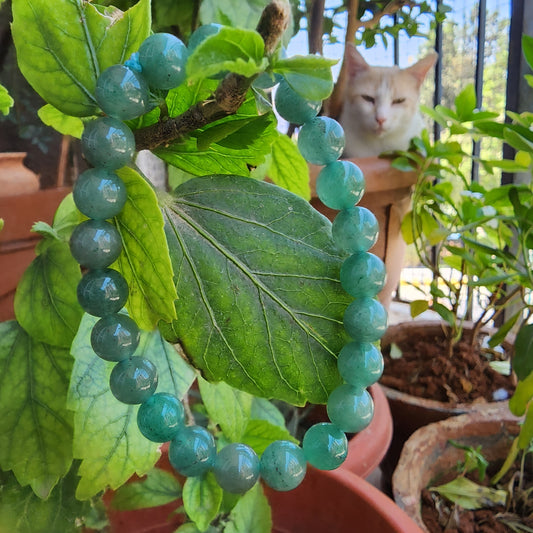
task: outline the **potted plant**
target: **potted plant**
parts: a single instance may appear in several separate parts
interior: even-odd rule
[[[394,164],[399,167],[417,168],[419,178],[413,196],[413,209],[404,220],[403,231],[406,240],[414,244],[418,256],[432,276],[428,295],[410,304],[413,317],[429,308],[440,315],[443,323],[431,322],[428,343],[410,357],[405,340],[419,338],[429,329],[426,323],[407,323],[390,328],[385,342],[392,347],[391,357],[386,358],[385,383],[397,429],[396,458],[403,442],[417,427],[475,407],[483,403],[506,399],[512,394],[515,384],[513,376],[502,377],[502,365],[509,369],[511,352],[503,353],[503,349],[512,349],[513,340],[505,345],[505,338],[529,320],[531,308],[527,295],[532,288],[530,247],[531,221],[528,213],[531,206],[531,183],[486,188],[465,178],[462,165],[468,157],[457,140],[457,134],[467,134],[471,138],[494,137],[504,139],[518,151],[515,160],[480,161],[482,168],[490,173],[494,168],[530,172],[531,152],[528,114],[513,115],[514,123],[501,124],[494,113],[477,110],[473,88],[469,86],[456,98],[455,109],[437,108],[430,114],[444,126],[443,140],[432,143],[427,136],[415,141],[416,149],[401,156]],[[406,369],[408,388],[399,393],[402,366]],[[471,304],[477,304],[479,312],[473,321],[466,321]],[[484,383],[475,381],[476,368],[481,370]],[[440,385],[434,383],[439,374],[446,378]]]
[[[15,320],[0,324],[0,358],[2,362],[0,464],[2,471],[1,523],[14,530],[72,531],[78,527],[105,528],[105,513],[100,497],[104,490],[121,488],[133,475],[146,476],[139,495],[127,495],[128,504],[176,497],[181,490],[187,521],[179,531],[271,530],[267,500],[257,480],[259,467],[264,481],[278,490],[296,486],[304,476],[306,460],[327,470],[341,463],[347,446],[341,429],[357,433],[372,417],[372,401],[365,388],[377,378],[380,356],[373,344],[385,329],[386,313],[373,297],[376,283],[363,284],[364,294],[354,301],[339,284],[340,267],[347,254],[333,241],[331,224],[304,200],[278,186],[250,179],[250,173],[280,142],[297,162],[302,156],[275,129],[275,118],[252,83],[264,72],[279,74],[292,83],[299,98],[325,98],[332,89],[331,61],[318,57],[280,58],[278,45],[290,19],[286,2],[275,1],[265,6],[255,30],[205,25],[188,49],[174,36],[159,32],[150,36],[151,2],[142,0],[124,12],[84,2],[13,1],[12,28],[20,69],[38,93],[56,109],[55,117],[86,121],[81,143],[91,166],[57,210],[52,224],[37,223],[34,229],[44,237],[18,286],[14,304]],[[307,443],[298,448],[270,398],[296,404],[325,403],[333,389],[341,399],[327,401],[329,417],[338,421],[306,432]],[[172,193],[154,189],[129,162],[134,149],[148,148],[181,170],[201,176],[186,181]],[[350,336],[352,349],[370,352],[373,368],[358,360],[357,385],[344,385],[335,358]],[[182,488],[152,469],[159,457],[161,441],[170,440],[168,457],[177,471],[187,476]],[[285,472],[287,465],[295,468],[280,486],[269,474]],[[112,81],[116,71],[134,81],[125,87]],[[279,445],[292,459],[283,467],[275,451]],[[151,49],[166,50],[161,64],[151,60]],[[372,324],[358,318],[369,309],[374,313]],[[356,228],[343,234],[349,239],[363,234]],[[272,454],[273,471],[265,451],[275,442]],[[152,87],[149,94],[143,90],[143,80]],[[118,312],[124,303],[128,314]]]

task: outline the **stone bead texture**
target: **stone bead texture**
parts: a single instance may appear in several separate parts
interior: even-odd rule
[[[361,252],[368,251],[377,241],[379,229],[377,220],[373,213],[364,207],[357,206],[341,210],[335,218],[332,224],[332,233],[333,239],[337,247],[349,253]]]
[[[355,206],[361,199],[363,195],[365,187],[365,182],[363,174],[357,165],[349,161],[334,161],[323,168],[317,177],[316,186],[317,195],[323,204],[332,209],[339,210],[346,209]]]
[[[180,401],[174,396],[168,393],[155,393],[139,407],[137,415],[137,422],[139,429],[144,436],[151,441],[160,443],[167,442],[174,438],[184,423],[184,409]]]
[[[134,356],[118,363],[114,366],[110,376],[110,388],[113,395],[121,402],[127,404],[139,404],[148,400],[154,393],[157,387],[158,379],[156,367],[152,362],[145,358],[138,356]]]
[[[215,458],[213,466],[213,472],[218,483],[225,491],[235,494],[241,494],[249,490],[257,481],[259,474],[259,459],[253,449],[246,445],[241,443],[231,443],[220,450]]]
[[[213,435],[206,429],[200,426],[189,426],[180,428],[176,435],[170,442],[169,449],[169,460],[174,469],[179,473],[187,477],[194,477],[202,475],[212,467],[216,453],[216,445]]]
[[[373,297],[377,295],[382,289],[385,283],[386,277],[386,269],[382,260],[375,255],[367,252],[356,252],[346,259],[341,266],[340,275],[340,281],[343,288],[347,293],[354,297],[368,296]]]
[[[302,443],[304,454],[308,462],[313,466],[322,470],[332,470],[337,468],[345,461],[348,451],[348,442],[345,434],[335,425],[328,423],[319,423],[310,427],[305,434]]]
[[[113,263],[119,256],[122,250],[122,240],[118,231],[113,225],[104,220],[96,220],[90,219],[79,224],[74,230],[70,239],[70,248],[72,255],[77,262],[81,265],[91,269],[99,269],[107,267]]]
[[[377,382],[383,373],[384,363],[382,355],[380,351],[374,344],[367,342],[358,342],[354,341],[347,344],[342,348],[338,356],[337,364],[339,372],[345,382],[360,390],[362,390]]]
[[[83,155],[92,166],[106,168],[110,170],[115,170],[124,166],[131,162],[135,149],[135,141],[134,136],[130,129],[122,122],[112,117],[104,117],[93,120],[85,126],[81,141]]]
[[[149,89],[147,83],[141,75],[124,65],[117,64],[111,66],[104,70],[98,78],[96,83],[95,94],[96,99],[99,106],[107,115],[122,120],[127,120],[135,118],[144,114],[148,111]]]
[[[133,355],[139,344],[140,338],[140,332],[136,323],[128,315],[115,313],[101,318],[94,326],[91,332],[91,345],[96,354],[103,359],[108,361],[117,362]]]
[[[327,404],[327,412],[331,422],[345,432],[352,433],[356,433],[362,430],[368,426],[372,419],[374,410],[374,406],[372,398],[366,389],[362,391],[348,384],[343,384],[335,389],[330,395]]]
[[[188,52],[186,47],[181,40],[171,34],[165,33],[155,33],[147,38],[141,45],[139,49],[139,61],[142,67],[142,74],[145,78],[151,87],[164,90],[177,87],[184,81],[186,74],[185,67],[188,56]]]
[[[216,23],[212,23],[199,26],[191,35],[188,42],[188,49],[190,53],[195,50],[197,46],[201,43],[207,38],[218,33],[220,31],[221,25]]]
[[[310,163],[318,165],[326,165],[335,161],[341,156],[344,149],[345,143],[344,131],[338,122],[328,117],[316,117],[302,126],[298,135],[298,147],[304,159]]]
[[[283,79],[276,90],[274,99],[274,103],[276,110],[280,116],[290,123],[300,125],[314,119],[320,110],[322,105],[322,101],[313,101],[305,99],[292,89],[288,83]]]
[[[73,188],[73,199],[79,211],[88,217],[94,219],[109,219],[119,214],[124,206],[127,198],[127,191],[124,183],[120,177],[113,172],[103,168],[92,168],[82,173],[75,182]]]
[[[365,297],[355,299],[346,309],[343,318],[344,327],[349,336],[353,339],[360,342],[377,342],[384,334],[387,327],[387,312],[381,303],[372,298]]]
[[[288,491],[294,489],[303,481],[306,471],[306,459],[303,450],[295,444],[289,441],[275,441],[266,448],[261,457],[260,462],[260,474],[265,483],[275,490],[280,491]]]
[[[116,313],[123,307],[127,300],[129,291],[127,282],[119,272],[108,268],[101,270],[91,270],[84,275],[78,285],[77,290],[77,298],[82,308],[89,314],[102,317],[111,314]]]

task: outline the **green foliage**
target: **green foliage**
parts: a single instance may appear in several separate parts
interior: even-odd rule
[[[135,51],[149,34],[151,21],[149,0],[141,0],[132,8],[124,13],[112,8],[101,10],[93,4],[78,0],[58,0],[52,4],[46,0],[36,0],[30,3],[23,0],[14,0],[12,32],[17,52],[20,69],[30,84],[43,99],[65,114],[76,116],[88,116],[96,114],[97,106],[93,95],[97,78],[101,71],[114,64],[123,62]]]
[[[179,482],[173,474],[157,468],[154,468],[148,472],[145,478],[141,480],[128,483],[120,487],[114,495],[111,504],[112,508],[118,510],[130,510],[154,507],[167,504],[181,497],[182,492],[182,488]]]
[[[272,530],[272,522],[270,506],[266,497],[260,485],[258,484],[244,495],[234,507],[229,516],[229,522],[225,529],[225,533],[245,533],[253,531],[255,533],[270,533]]]
[[[338,278],[342,258],[331,243],[330,224],[303,200],[272,185],[234,176],[190,179],[176,190],[174,198],[165,205],[166,229],[179,297],[176,301],[178,320],[173,322],[171,331],[164,330],[167,337],[179,339],[187,354],[208,380],[223,380],[235,387],[259,396],[274,397],[301,405],[307,400],[324,404],[329,393],[340,381],[336,367],[335,355],[346,341],[341,317],[350,298],[342,291]],[[307,265],[303,275],[301,264]]]
[[[14,100],[9,94],[7,90],[4,86],[0,84],[0,113],[5,115],[9,114],[9,110],[14,104]]]
[[[482,486],[464,477],[461,476],[446,484],[436,487],[430,487],[429,490],[437,492],[462,508],[471,510],[490,507],[505,506],[507,499],[507,491]]]
[[[39,109],[38,114],[43,123],[54,128],[55,130],[64,135],[69,135],[77,138],[81,138],[84,126],[83,121],[77,117],[66,115],[48,103],[46,105]]]
[[[183,502],[185,510],[190,519],[194,522],[199,531],[203,532],[207,530],[210,524],[218,514],[222,501],[223,495],[223,491],[218,484],[212,472],[210,472],[200,477],[188,477],[183,488]]]

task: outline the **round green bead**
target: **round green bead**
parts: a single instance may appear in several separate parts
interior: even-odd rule
[[[188,48],[190,54],[196,47],[206,39],[211,36],[217,34],[220,30],[222,26],[216,23],[211,23],[199,26],[191,35],[188,42]]]
[[[380,302],[370,297],[363,297],[355,300],[346,308],[343,318],[344,327],[349,336],[356,341],[363,342],[375,342],[383,336],[387,327],[387,312]]]
[[[127,300],[129,292],[127,282],[120,273],[110,268],[100,270],[91,270],[84,275],[78,285],[77,290],[77,298],[82,308],[89,314],[102,317],[111,314],[116,313],[123,307]]]
[[[283,78],[280,82],[275,94],[274,101],[275,108],[279,115],[287,121],[294,124],[301,125],[315,118],[322,106],[322,101],[314,101],[308,100],[299,95]]]
[[[125,314],[114,313],[103,317],[95,324],[91,332],[91,345],[96,354],[103,359],[108,361],[117,362],[132,356],[139,344],[140,338],[140,331],[135,321]]]
[[[164,33],[155,33],[144,40],[139,49],[139,61],[142,67],[142,74],[151,87],[164,90],[178,87],[184,80],[186,76],[185,68],[188,55],[187,49],[183,42],[172,34]]]
[[[123,122],[111,117],[104,117],[93,120],[85,126],[81,141],[83,154],[87,160],[92,166],[106,168],[111,170],[115,170],[124,166],[131,162],[135,149],[135,141],[134,136],[130,129]]]
[[[378,348],[373,344],[368,342],[358,342],[354,341],[347,344],[342,348],[338,356],[337,366],[342,378],[349,384],[360,390],[364,389],[377,382],[383,373],[384,364],[382,355]]]
[[[345,260],[341,266],[340,275],[340,281],[342,286],[347,293],[354,297],[368,296],[372,297],[377,295],[384,286],[386,278],[386,270],[383,261],[375,255],[367,252],[356,252]]]
[[[335,161],[341,156],[344,149],[345,143],[344,131],[338,122],[328,117],[321,116],[315,118],[304,124],[300,130],[298,137],[298,146],[304,159],[310,163],[318,165],[326,165]]]
[[[317,195],[323,204],[332,209],[338,210],[345,209],[352,207],[360,201],[363,195],[365,187],[365,182],[364,177],[360,169],[353,163],[349,161],[334,161],[323,168],[317,178],[316,187]]]
[[[349,253],[361,252],[369,250],[377,241],[379,228],[377,220],[373,213],[364,207],[357,206],[341,210],[335,218],[332,224],[332,233],[333,239],[337,247]]]
[[[86,216],[93,219],[109,219],[119,214],[124,206],[127,198],[127,191],[124,183],[120,177],[113,172],[104,168],[91,168],[80,175],[74,184],[73,189],[73,199],[78,209]]]
[[[125,65],[117,64],[111,66],[104,70],[98,78],[96,83],[95,94],[96,99],[99,106],[107,115],[122,120],[127,120],[135,118],[146,113],[148,109],[149,89],[147,84],[142,75],[129,68]]]
[[[174,469],[181,474],[188,477],[194,477],[199,476],[211,469],[213,464],[216,453],[216,445],[212,434],[207,430],[200,426],[188,426],[180,428],[174,438],[170,441],[169,450],[169,460]]]
[[[137,418],[137,423],[140,431],[146,438],[154,442],[167,442],[174,438],[184,423],[184,409],[180,401],[173,395],[166,393],[155,393],[139,407]]]
[[[158,379],[156,367],[152,362],[145,358],[138,356],[134,356],[123,360],[116,364],[111,372],[109,384],[112,394],[121,402],[127,404],[139,404],[148,400],[154,393],[157,387]]]
[[[362,391],[348,384],[343,384],[336,388],[330,395],[327,404],[327,411],[331,422],[345,432],[354,433],[361,431],[368,426],[372,419],[374,410],[374,406],[372,398],[366,389]]]
[[[272,488],[278,491],[288,491],[294,489],[303,481],[306,471],[306,459],[303,450],[295,444],[289,441],[275,441],[266,448],[261,457],[260,462],[260,474],[265,483]]]
[[[70,239],[70,248],[72,255],[77,262],[81,265],[91,269],[99,269],[104,268],[112,264],[120,255],[122,248],[122,242],[120,234],[114,226],[105,220],[95,220],[91,219],[83,222],[76,227],[73,232]]]
[[[236,494],[241,494],[249,490],[257,481],[259,474],[259,459],[253,449],[246,445],[241,443],[231,443],[219,451],[215,458],[213,466],[213,472],[218,483],[225,491]]]
[[[305,433],[302,444],[303,451],[308,462],[315,467],[322,470],[332,470],[337,468],[345,461],[348,451],[348,442],[345,434],[338,427],[333,424],[327,423],[321,423],[311,426]]]

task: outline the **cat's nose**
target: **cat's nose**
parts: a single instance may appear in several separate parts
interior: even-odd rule
[[[376,116],[375,119],[379,126],[383,126],[386,121],[386,118],[381,116]]]

